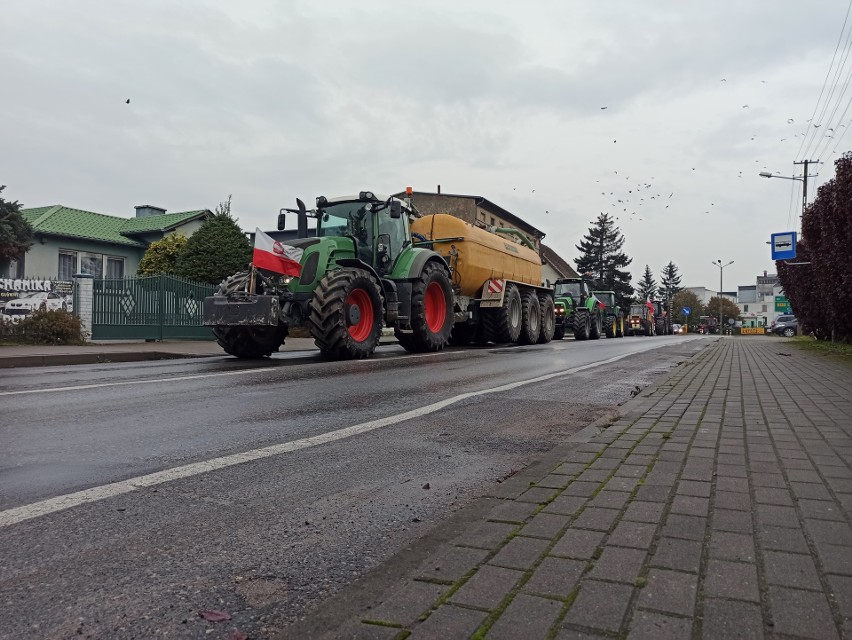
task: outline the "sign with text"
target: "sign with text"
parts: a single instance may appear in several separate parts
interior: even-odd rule
[[[786,232],[782,233],[771,234],[772,260],[776,261],[792,259],[796,257],[796,232]]]
[[[26,316],[36,310],[72,310],[72,295],[73,285],[72,281],[54,280],[38,278],[26,278],[20,279],[0,278],[0,316],[14,321]]]
[[[765,331],[764,327],[744,327],[739,330],[742,335],[764,335]]]
[[[788,299],[784,296],[775,296],[775,312],[785,314],[792,314],[792,308]]]

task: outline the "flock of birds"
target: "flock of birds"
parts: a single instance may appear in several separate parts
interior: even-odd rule
[[[635,179],[631,182],[631,176],[624,177],[626,184],[620,182],[613,184],[611,178],[618,175],[618,171],[614,170],[610,179],[603,178],[606,188],[599,194],[604,198],[601,213],[606,213],[618,223],[627,222],[643,222],[655,214],[664,214],[673,204],[674,190],[667,194],[658,186],[655,187],[655,177]],[[808,125],[806,133],[797,133],[780,138],[780,143],[792,141],[812,134],[811,126],[816,131],[823,125],[808,120],[804,122]],[[827,128],[823,135],[829,139],[835,136],[835,128]],[[715,202],[709,202],[704,209],[704,214],[710,214],[715,206]],[[749,138],[749,143],[758,140],[758,133],[753,133]],[[768,171],[768,167],[757,158],[754,163],[763,166],[763,171]],[[791,126],[796,124],[795,118],[787,118],[786,123]],[[738,170],[737,179],[743,179],[743,170]],[[749,104],[743,104],[741,110],[751,109]],[[600,110],[605,112],[610,106],[601,106]],[[719,82],[726,83],[728,78],[722,78]],[[774,175],[781,175],[781,171],[774,171]],[[846,124],[839,124],[837,128],[846,127]],[[536,190],[531,188],[531,195],[536,194]],[[544,213],[549,214],[550,210],[545,208]],[[760,80],[761,84],[766,84],[766,80]],[[599,179],[595,183],[600,184],[603,180]],[[617,145],[617,137],[612,143]],[[691,171],[696,171],[696,167],[691,167]],[[519,187],[513,187],[513,191],[517,191]]]

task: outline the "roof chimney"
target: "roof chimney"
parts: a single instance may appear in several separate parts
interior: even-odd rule
[[[158,215],[162,215],[166,213],[166,209],[158,207],[151,205],[139,205],[134,207],[136,212],[136,217],[141,218]]]
[[[439,183],[437,186],[437,194],[440,195],[441,193],[441,186]]]
[[[767,276],[767,272],[768,271],[764,270],[763,275],[765,277]]]

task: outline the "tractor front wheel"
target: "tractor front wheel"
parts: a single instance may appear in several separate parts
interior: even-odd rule
[[[590,339],[595,340],[599,339],[603,333],[602,320],[600,313],[594,311],[589,313],[590,325]]]
[[[288,332],[287,327],[279,324],[275,326],[252,327],[248,326],[221,326],[213,327],[212,331],[218,343],[226,353],[242,359],[259,359],[270,356],[274,352],[283,344]],[[217,295],[228,295],[237,291],[245,290],[248,284],[250,276],[249,272],[238,272],[221,283],[217,291]]]
[[[623,338],[625,334],[624,317],[622,316],[618,316],[616,324],[616,337]]]
[[[434,352],[443,349],[450,339],[453,328],[453,295],[450,279],[445,269],[435,262],[426,263],[419,279],[413,284],[411,303],[411,333],[395,332],[400,343],[406,350],[414,352]]]
[[[383,313],[381,293],[379,286],[367,271],[360,269],[339,269],[328,274],[320,281],[310,305],[310,329],[317,346],[325,357],[336,360],[369,358],[374,352],[381,336]]]
[[[541,329],[536,343],[542,344],[550,342],[555,336],[555,308],[553,299],[550,295],[542,294],[538,296],[541,315]]]
[[[615,316],[609,315],[605,319],[604,331],[607,338],[615,338],[617,330],[616,327],[616,320]]]
[[[573,315],[573,328],[575,340],[588,340],[590,336],[590,326],[591,320],[587,309],[583,308],[584,309],[577,309]]]

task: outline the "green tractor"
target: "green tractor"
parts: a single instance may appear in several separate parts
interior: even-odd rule
[[[594,291],[593,293],[596,298],[605,305],[604,314],[604,332],[607,338],[624,337],[625,327],[625,322],[624,313],[617,304],[615,291]]]
[[[401,346],[412,352],[440,351],[448,342],[454,321],[454,297],[448,265],[443,257],[431,249],[412,246],[409,227],[410,203],[394,198],[377,197],[372,191],[362,191],[356,196],[335,198],[317,197],[316,209],[308,211],[301,200],[297,200],[298,209],[283,209],[298,215],[298,238],[285,245],[276,241],[273,253],[299,255],[298,276],[292,277],[256,268],[233,275],[221,284],[217,294],[204,299],[204,324],[211,327],[224,351],[239,358],[263,358],[278,350],[292,327],[308,328],[323,356],[336,360],[368,358],[375,352],[384,326],[393,327]],[[315,237],[309,237],[308,216],[317,219]],[[278,219],[278,230],[284,230],[284,212]]]
[[[567,331],[573,331],[575,340],[599,339],[603,332],[603,310],[606,306],[591,293],[588,282],[581,278],[558,279],[555,284],[554,295],[554,301],[556,313],[554,339],[562,339]]]

